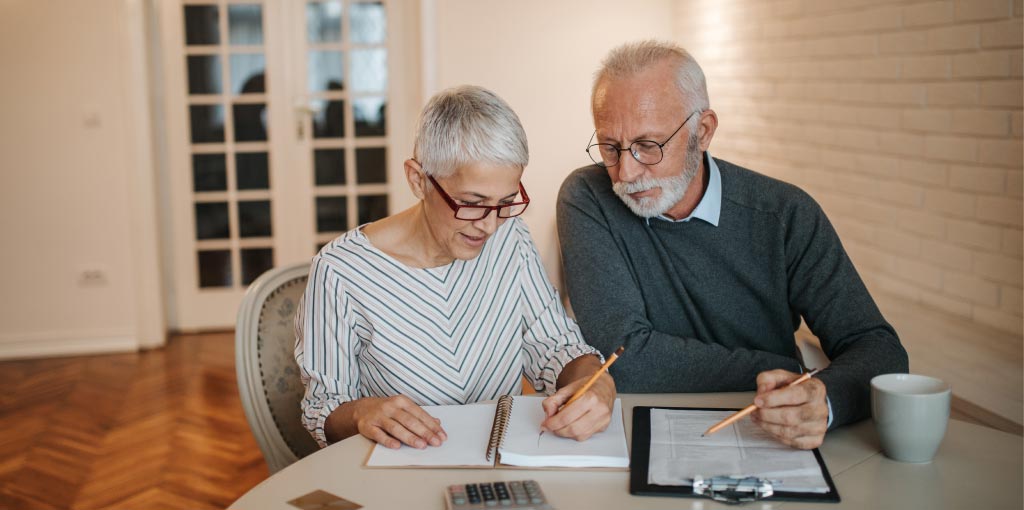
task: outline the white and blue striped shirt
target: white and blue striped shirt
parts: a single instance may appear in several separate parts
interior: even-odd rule
[[[302,405],[303,423],[321,445],[326,445],[324,421],[340,404],[363,397],[405,395],[420,405],[465,404],[521,393],[520,377],[524,374],[537,390],[549,394],[555,391],[557,377],[566,364],[580,355],[600,353],[585,343],[575,322],[567,317],[556,292],[547,279],[526,225],[515,217],[498,228],[476,258],[427,269],[409,267],[374,247],[358,227],[331,242],[313,259],[307,287],[296,316],[296,358],[306,390]]]

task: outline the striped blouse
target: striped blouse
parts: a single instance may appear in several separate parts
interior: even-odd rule
[[[342,403],[364,397],[405,395],[420,405],[465,404],[521,392],[520,378],[524,374],[536,389],[550,395],[563,366],[580,355],[600,353],[585,343],[575,322],[566,316],[556,291],[549,283],[525,223],[515,217],[499,227],[476,258],[427,269],[408,267],[373,246],[358,227],[331,242],[313,259],[307,287],[296,315],[296,358],[306,390],[302,403],[303,423],[321,445],[326,445],[324,421]]]

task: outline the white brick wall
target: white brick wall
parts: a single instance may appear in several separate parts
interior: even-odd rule
[[[675,11],[676,39],[699,59],[708,77],[712,108],[718,112],[721,124],[711,150],[715,155],[804,187],[824,206],[871,291],[890,294],[945,313],[1018,335],[1022,334],[1022,189],[1024,185],[1022,55],[1022,2],[1018,0],[816,0],[812,2],[789,0],[678,1]]]

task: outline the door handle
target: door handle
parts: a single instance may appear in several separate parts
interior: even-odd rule
[[[318,111],[304,103],[298,103],[295,107],[296,131],[296,136],[299,141],[305,140],[306,136],[306,131],[305,126],[308,119],[312,120],[312,116]]]

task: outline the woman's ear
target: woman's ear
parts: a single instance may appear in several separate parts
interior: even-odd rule
[[[425,197],[425,183],[426,179],[421,166],[415,159],[410,158],[404,161],[404,168],[407,181],[414,195],[421,200]]]

